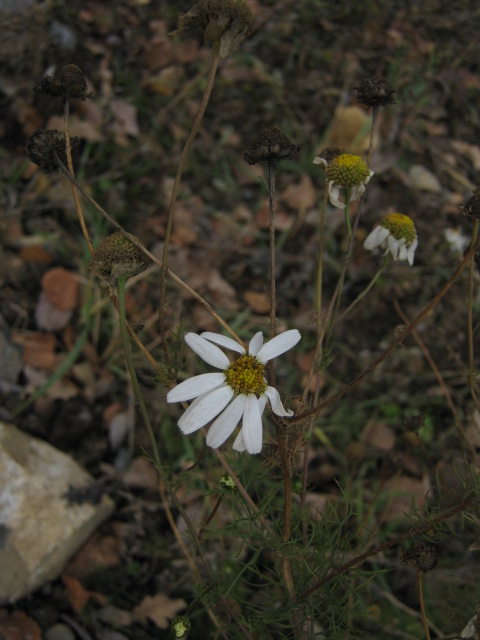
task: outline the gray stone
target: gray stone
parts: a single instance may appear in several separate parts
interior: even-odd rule
[[[97,504],[86,503],[70,505],[64,496],[69,487],[88,486],[94,479],[69,456],[43,441],[28,435],[11,425],[0,423],[0,604],[13,602],[58,576],[70,558],[95,530],[114,510],[114,503],[107,495]]]
[[[75,640],[76,638],[75,634],[67,625],[60,623],[56,623],[47,630],[45,634],[45,640]]]

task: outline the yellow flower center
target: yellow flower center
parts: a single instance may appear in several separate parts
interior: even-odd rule
[[[235,394],[254,394],[258,396],[262,395],[266,389],[266,384],[264,378],[264,365],[252,356],[244,355],[240,357],[225,370],[226,383],[234,390]]]
[[[399,240],[403,238],[406,240],[407,245],[411,244],[416,238],[416,230],[413,222],[409,216],[399,213],[391,213],[382,220],[381,225],[387,229],[395,239]]]
[[[331,160],[328,164],[326,171],[327,180],[344,187],[352,187],[356,185],[360,185],[365,183],[370,175],[370,171],[365,161],[360,156],[346,153],[344,153]]]

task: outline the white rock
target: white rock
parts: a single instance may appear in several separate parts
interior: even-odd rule
[[[105,495],[98,504],[87,503],[70,505],[64,496],[69,487],[87,486],[93,481],[92,477],[67,455],[47,443],[22,432],[15,427],[0,422],[0,605],[21,598],[60,574],[68,560],[93,532],[114,510],[114,503]]]

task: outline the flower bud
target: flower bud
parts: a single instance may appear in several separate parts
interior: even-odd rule
[[[136,275],[146,269],[149,263],[148,259],[142,251],[128,238],[120,232],[116,232],[103,240],[99,245],[91,262],[90,267],[95,274],[102,280],[110,284],[114,284],[117,279],[124,276],[129,277]]]
[[[178,616],[173,619],[170,626],[171,632],[172,637],[176,639],[186,640],[188,636],[191,629],[191,625],[190,621],[187,616]]]

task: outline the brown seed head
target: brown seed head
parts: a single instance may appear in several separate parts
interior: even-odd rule
[[[58,69],[53,76],[46,76],[38,86],[34,88],[35,93],[43,92],[56,97],[62,97],[64,100],[70,97],[85,100],[89,95],[87,92],[87,85],[84,74],[78,66],[74,64],[69,64],[63,66]]]
[[[26,154],[31,161],[36,164],[46,173],[52,172],[59,167],[57,157],[65,165],[67,165],[66,148],[65,133],[55,130],[48,130],[38,129],[26,140],[25,147]],[[70,146],[73,151],[78,145],[78,138],[70,138]]]
[[[90,264],[92,271],[102,280],[110,285],[114,284],[117,279],[123,276],[130,277],[139,273],[146,269],[149,263],[148,259],[142,251],[125,236],[121,232],[117,232],[105,238],[105,239],[100,243]]]
[[[287,136],[276,125],[271,125],[261,131],[255,139],[251,142],[250,147],[244,154],[244,160],[251,165],[255,164],[260,161],[264,161],[275,164],[280,160],[292,158],[300,149],[297,145],[293,145]]]
[[[461,208],[464,215],[473,219],[480,219],[480,187],[477,187],[473,192],[473,194]]]
[[[423,573],[433,570],[436,565],[438,560],[438,556],[435,548],[422,542],[412,544],[403,554],[402,557],[402,563],[412,566]]]
[[[360,82],[359,86],[354,88],[357,92],[357,102],[365,105],[368,107],[384,107],[396,103],[395,92],[388,81],[384,78],[368,78],[364,79]]]
[[[191,28],[203,31],[205,40],[209,45],[219,44],[220,57],[225,57],[237,48],[242,41],[251,33],[253,21],[253,16],[246,0],[200,0],[185,14],[180,14],[178,18],[178,28],[169,35],[176,35]]]

